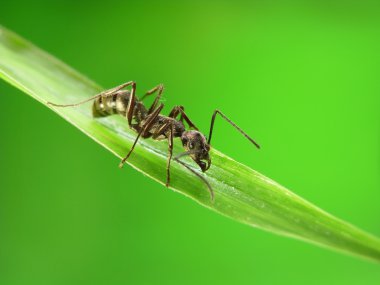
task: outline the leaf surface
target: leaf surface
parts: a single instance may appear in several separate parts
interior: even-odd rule
[[[380,262],[380,243],[379,239],[323,211],[265,176],[213,149],[211,153],[213,166],[205,173],[201,173],[197,165],[187,158],[184,162],[208,181],[215,192],[215,202],[211,201],[206,185],[198,177],[176,162],[172,161],[172,170],[171,189],[192,198],[200,204],[237,221],[278,234],[299,239],[343,252],[374,260]],[[91,103],[72,108],[55,108],[45,104],[49,101],[60,104],[75,103],[90,97],[104,90],[104,89],[55,58],[18,36],[0,26],[0,77],[48,107],[61,116],[88,136],[120,158],[128,152],[137,134],[128,128],[126,120],[120,116],[114,116],[98,119],[92,118]],[[161,184],[165,183],[166,173],[167,141],[139,140],[133,155],[128,159],[128,164]],[[178,154],[184,150],[175,142],[174,154]],[[117,161],[115,161],[115,172],[117,169]]]

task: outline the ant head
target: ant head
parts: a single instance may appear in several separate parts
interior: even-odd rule
[[[209,156],[210,146],[207,141],[204,135],[198,131],[192,130],[183,132],[181,137],[182,143],[185,149],[189,154],[190,157],[199,165],[203,172],[207,171],[211,164],[211,160]]]

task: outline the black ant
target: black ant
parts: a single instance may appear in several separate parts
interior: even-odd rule
[[[184,163],[179,158],[188,155],[197,163],[203,172],[207,171],[210,167],[211,161],[209,154],[212,135],[216,115],[218,114],[235,128],[259,149],[261,147],[241,129],[221,112],[219,110],[215,110],[212,116],[208,140],[198,129],[185,113],[183,106],[175,106],[167,116],[160,114],[165,104],[159,103],[164,88],[161,84],[150,90],[139,100],[136,96],[136,84],[133,80],[108,90],[102,92],[90,98],[75,104],[60,105],[48,102],[48,104],[58,107],[63,107],[76,106],[95,99],[92,109],[93,117],[103,117],[115,114],[119,114],[127,118],[128,124],[131,129],[135,130],[138,134],[129,152],[120,162],[119,167],[121,168],[132,153],[139,138],[148,138],[150,137],[156,140],[168,139],[168,156],[166,169],[167,173],[166,186],[169,187],[170,181],[170,164],[172,159],[173,145],[173,138],[179,136],[186,151],[173,158],[176,161],[200,178],[208,186],[212,201],[214,198],[214,194],[210,185],[207,180]],[[147,96],[157,92],[157,96],[148,110],[142,102]],[[185,129],[184,120],[190,128],[190,130]],[[131,86],[131,90],[121,90],[129,86]]]

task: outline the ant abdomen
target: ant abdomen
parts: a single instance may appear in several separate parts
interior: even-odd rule
[[[111,96],[100,96],[94,100],[92,111],[93,117],[105,117],[110,115],[117,114],[121,115],[125,117],[127,112],[127,108],[129,103],[130,97],[130,92],[127,90],[121,91],[116,92]]]

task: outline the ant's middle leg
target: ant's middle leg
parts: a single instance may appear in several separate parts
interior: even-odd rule
[[[164,87],[163,84],[160,84],[158,85],[146,92],[140,100],[142,101],[147,97],[162,89],[163,91]]]
[[[170,170],[171,162],[173,151],[173,144],[174,130],[174,126],[173,122],[168,123],[170,124],[169,129],[170,127],[170,131],[168,139],[168,155],[166,171],[166,187],[169,187],[170,183]]]
[[[169,117],[175,119],[179,114],[181,115],[180,120],[182,123],[184,119],[188,125],[191,129],[192,128],[196,130],[198,130],[198,129],[195,125],[189,118],[185,112],[183,106],[175,106],[171,111],[169,114]]]
[[[130,150],[126,156],[122,159],[119,165],[120,168],[122,168],[125,162],[129,157],[133,151],[140,137],[145,135],[145,133],[151,129],[156,119],[163,108],[164,106],[162,103],[153,113],[149,115],[149,117],[145,123],[141,128],[139,131],[137,136]]]
[[[180,105],[178,106],[173,107],[173,108],[169,114],[168,117],[175,119],[179,115],[177,114],[181,114],[180,118],[179,119],[183,124],[184,117],[183,119],[183,115],[182,115],[180,110],[178,109],[181,109],[184,113],[184,106]]]
[[[167,119],[152,135],[152,139],[156,139],[162,135],[165,135],[169,128],[168,143],[168,157],[166,171],[166,187],[169,187],[170,183],[170,168],[173,150],[174,127],[174,123],[173,125],[174,120],[172,119]]]

